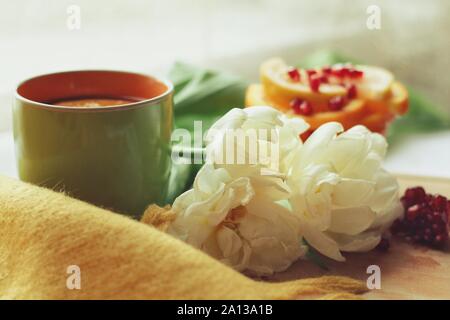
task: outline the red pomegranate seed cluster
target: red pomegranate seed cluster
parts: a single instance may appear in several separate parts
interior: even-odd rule
[[[406,190],[405,194],[401,199],[405,212],[403,219],[395,221],[391,229],[392,233],[405,237],[407,240],[427,245],[436,248],[442,248],[449,242],[449,226],[450,202],[444,196],[427,194],[422,187],[414,187]]]
[[[315,92],[319,92],[320,86],[322,84],[330,83],[330,77],[334,77],[339,79],[342,86],[344,86],[347,90],[347,97],[342,97],[338,96],[331,98],[328,104],[329,111],[340,111],[346,104],[348,99],[353,99],[357,97],[357,87],[353,84],[345,84],[341,81],[347,78],[352,79],[358,79],[362,78],[364,74],[363,71],[357,70],[350,64],[339,64],[332,66],[325,66],[319,70],[313,69],[309,69],[305,70],[311,91]],[[296,114],[305,115],[310,115],[313,113],[313,109],[309,102],[297,98],[291,101],[291,107]],[[300,82],[301,80],[300,70],[294,67],[290,67],[287,72],[287,73],[292,82]]]

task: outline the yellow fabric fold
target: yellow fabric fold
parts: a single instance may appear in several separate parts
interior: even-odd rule
[[[301,299],[305,298],[342,299],[358,299],[355,294],[364,292],[366,288],[361,282],[344,277],[326,277],[279,283],[260,282],[246,277],[190,246],[148,225],[68,197],[62,194],[0,176],[0,299]],[[69,266],[79,266],[81,289],[68,289],[67,284]]]

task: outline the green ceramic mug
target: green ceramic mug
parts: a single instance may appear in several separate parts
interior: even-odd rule
[[[150,203],[164,204],[168,191],[171,166],[171,135],[173,124],[172,83],[136,73],[112,71],[74,71],[43,75],[22,82],[17,88],[13,113],[15,147],[19,176],[22,180],[65,192],[72,196],[109,209],[135,217],[139,216]],[[133,101],[122,105],[91,107],[86,108],[52,105],[52,101],[69,100],[82,97],[100,97],[114,98],[133,97]]]

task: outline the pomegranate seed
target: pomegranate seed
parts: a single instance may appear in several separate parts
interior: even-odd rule
[[[413,188],[410,188],[405,191],[405,195],[403,196],[401,200],[403,204],[405,207],[409,207],[415,204],[425,202],[427,195],[425,191],[422,187],[417,187]]]
[[[449,201],[444,197],[440,195],[436,195],[426,194],[425,190],[421,187],[411,188],[406,190],[404,195],[401,200],[405,210],[405,218],[395,221],[391,229],[392,233],[402,236],[407,240],[427,245],[438,248],[444,247],[449,241],[449,227],[448,223],[449,219],[450,211]]]
[[[347,86],[347,96],[349,99],[353,99],[356,98],[357,94],[357,89],[355,85],[353,84],[349,84],[351,85]]]
[[[342,68],[342,72],[344,77],[349,77],[351,73],[351,69],[347,67],[343,67],[345,68]]]
[[[298,98],[296,98],[291,101],[290,105],[294,112],[295,113],[301,115],[307,116],[312,114],[313,113],[313,109],[311,105],[306,101],[304,101]]]
[[[308,76],[308,77],[312,77],[311,76],[316,74],[317,72],[316,70],[312,69],[307,69],[306,72]]]
[[[321,83],[325,83],[325,84],[329,83],[329,80],[327,76],[325,75],[321,75],[319,78]]]
[[[287,72],[291,80],[295,82],[299,82],[301,78],[299,70],[297,68],[291,67]]]
[[[437,209],[444,210],[446,208],[447,204],[447,199],[444,197],[440,195],[439,195],[434,198],[433,203],[434,207],[439,208]]]
[[[352,70],[349,70],[349,74],[350,78],[357,79],[358,79],[362,78],[364,74],[363,71],[358,70],[354,69],[350,69]]]
[[[342,78],[347,77],[349,74],[350,69],[348,69],[352,66],[345,64],[347,65],[340,64],[336,64],[332,69],[332,73],[335,77]]]
[[[339,78],[344,78],[345,76],[345,72],[344,68],[340,68],[338,69],[333,69],[332,71],[332,75]]]
[[[301,114],[300,106],[301,106],[303,102],[304,101],[298,98],[294,98],[290,103],[290,106],[296,114]]]
[[[330,66],[326,66],[322,68],[322,72],[327,75],[330,75],[332,72],[332,68]]]
[[[353,79],[358,79],[362,77],[364,73],[361,71],[354,68],[352,64],[348,63],[346,64],[337,64],[333,66],[334,67],[330,69],[330,73],[334,76],[338,78],[344,78],[349,77]]]
[[[308,116],[312,114],[313,113],[313,109],[311,105],[306,101],[304,101],[300,106],[300,110],[302,115]]]
[[[329,100],[328,106],[331,111],[338,111],[342,109],[346,102],[344,97],[340,96],[335,96]]]
[[[302,100],[298,98],[295,98],[290,102],[290,106],[295,112],[298,108],[299,110],[299,107],[303,101],[304,100]]]
[[[417,204],[412,206],[407,209],[406,217],[407,219],[412,221],[415,220],[418,213],[420,209],[420,206]]]
[[[309,83],[310,87],[313,92],[318,92],[321,82],[320,76],[314,74],[309,77]]]

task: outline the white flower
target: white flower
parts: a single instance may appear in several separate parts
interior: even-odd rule
[[[175,201],[172,208],[176,215],[175,221],[170,225],[168,232],[240,271],[263,275],[284,270],[305,253],[305,248],[302,244],[303,237],[313,247],[323,254],[338,261],[345,260],[341,252],[369,251],[379,243],[382,234],[402,212],[396,180],[380,167],[388,145],[381,135],[372,133],[363,126],[357,126],[345,132],[339,123],[328,123],[317,129],[303,144],[299,136],[309,128],[301,118],[290,119],[271,107],[252,107],[245,109],[233,109],[216,122],[211,128],[206,140],[207,162],[198,173],[192,189],[179,196]]]
[[[285,270],[296,260],[305,253],[305,248],[302,244],[302,239],[299,230],[299,219],[282,206],[274,201],[277,197],[272,196],[264,190],[267,186],[253,181],[248,177],[233,178],[225,168],[215,168],[210,164],[205,164],[197,175],[193,188],[180,196],[175,200],[172,209],[176,214],[176,219],[168,229],[169,233],[204,251],[214,257],[240,271],[246,271],[253,274],[262,275]]]
[[[380,167],[386,151],[387,144],[383,136],[371,132],[363,126],[356,126],[338,135],[343,129],[340,124],[332,122],[322,125],[307,139],[301,149],[297,151],[288,174],[287,182],[292,191],[290,202],[294,213],[300,217],[303,235],[310,245],[326,256],[341,261],[345,260],[340,251],[355,252],[370,251],[380,242],[381,235],[402,212],[398,196],[398,186],[396,180]]]
[[[240,176],[244,173],[242,171],[252,167],[260,170],[263,175],[279,175],[289,167],[292,151],[301,147],[302,143],[298,136],[307,130],[309,126],[306,122],[299,118],[288,118],[281,112],[271,107],[263,106],[256,106],[243,109],[236,108],[231,110],[216,122],[210,129],[206,138],[207,142],[206,149],[207,157],[206,161],[214,164],[218,167],[226,167],[232,176]]]

